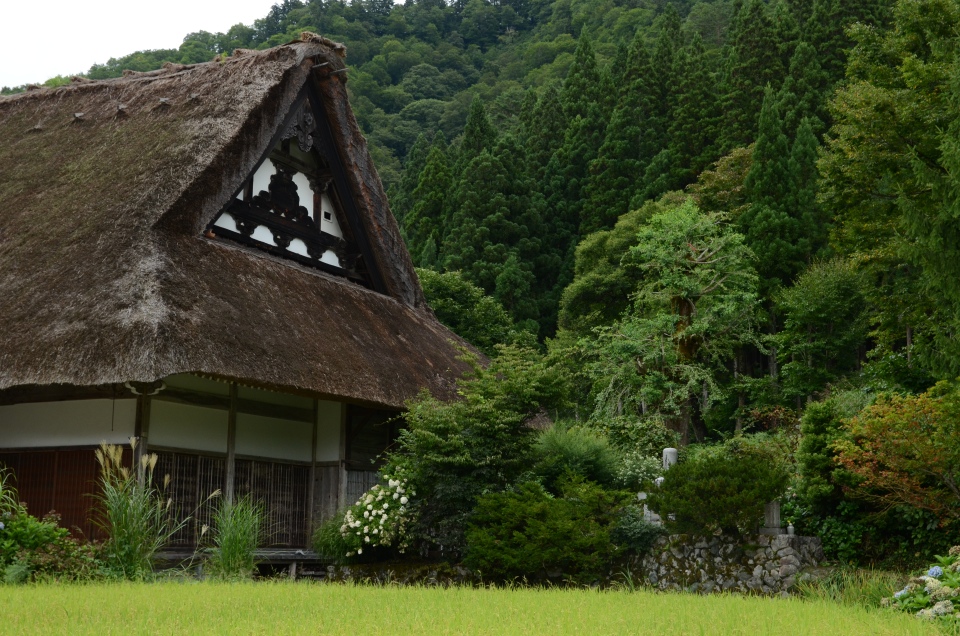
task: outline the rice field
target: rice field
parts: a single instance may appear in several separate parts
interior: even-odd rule
[[[545,634],[757,635],[778,634],[829,636],[937,634],[937,629],[910,616],[841,606],[831,602],[734,596],[704,596],[642,592],[557,589],[512,589],[430,588],[299,583],[216,583],[187,581],[147,584],[40,585],[0,588],[0,623],[4,634],[364,634]]]

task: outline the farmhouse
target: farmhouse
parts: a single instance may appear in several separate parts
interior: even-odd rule
[[[120,445],[139,437],[138,450],[158,453],[157,474],[171,476],[169,489],[183,515],[196,511],[195,520],[176,541],[191,546],[211,510],[201,502],[218,487],[228,497],[252,494],[266,503],[273,546],[305,547],[312,526],[373,484],[376,457],[395,439],[401,407],[422,389],[447,397],[464,365],[458,358],[459,339],[437,322],[428,307],[347,99],[343,46],[306,32],[300,41],[264,51],[237,51],[231,58],[190,66],[169,65],[158,71],[23,93],[0,102],[0,462],[15,473],[17,487],[33,515],[56,509],[64,524],[94,535],[89,514],[98,470],[93,451],[102,440]]]

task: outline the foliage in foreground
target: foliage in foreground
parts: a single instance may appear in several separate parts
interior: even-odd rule
[[[960,423],[960,393],[955,386],[941,383],[920,396],[882,396],[850,422],[848,437],[837,442],[838,462],[854,475],[856,482],[855,495],[886,507],[902,505],[932,513],[943,527],[960,521]]]
[[[232,503],[222,499],[213,517],[214,530],[213,539],[213,547],[210,551],[206,562],[212,575],[219,578],[234,580],[251,578],[256,565],[255,551],[261,543],[265,515],[263,505],[246,497],[242,497]]]
[[[109,537],[103,546],[103,558],[109,571],[116,577],[131,580],[141,580],[152,574],[154,555],[167,545],[172,537],[186,525],[188,518],[177,522],[172,512],[172,500],[164,497],[153,482],[153,472],[157,459],[156,455],[143,455],[136,474],[123,464],[123,450],[119,446],[102,444],[95,454],[100,467],[100,481],[101,491],[96,498],[101,507],[102,518],[97,522]],[[132,450],[136,449],[136,438],[131,438]]]
[[[10,482],[11,473],[0,468],[0,583],[22,583],[28,581],[59,580],[88,580],[98,578],[101,574],[101,563],[98,557],[98,546],[82,543],[71,537],[68,530],[59,526],[59,516],[51,512],[41,520],[29,514],[19,499],[17,491]]]
[[[925,574],[914,578],[903,588],[881,602],[883,606],[914,614],[918,617],[932,620],[936,619],[956,629],[960,627],[960,546],[953,546],[947,556],[935,556],[937,563],[926,570]]]
[[[479,498],[466,533],[467,546],[464,563],[469,568],[479,572],[485,580],[500,581],[515,580],[590,583],[602,577],[620,550],[611,540],[610,531],[628,494],[606,491],[594,484],[577,480],[567,480],[559,484],[560,496],[553,496],[537,482],[526,482],[507,492],[487,494]]]
[[[463,549],[466,522],[479,496],[484,493],[503,491],[529,467],[534,430],[525,424],[531,419],[565,402],[565,378],[558,369],[548,367],[536,350],[515,346],[501,347],[499,356],[486,368],[476,366],[472,375],[460,383],[460,401],[444,402],[423,394],[408,405],[407,428],[401,432],[398,450],[390,455],[385,474],[403,474],[418,495],[411,505],[412,524],[411,537],[423,551],[440,550],[456,555]]]
[[[23,586],[0,593],[0,611],[7,633],[61,633],[68,615],[72,635],[129,633],[131,624],[144,633],[222,633],[345,634],[365,632],[380,634],[515,634],[519,635],[608,634],[790,634],[796,636],[935,636],[936,628],[910,616],[840,606],[832,602],[712,595],[698,595],[576,589],[497,589],[261,583],[183,585],[179,583],[141,585]],[[370,621],[370,611],[376,607],[376,621]]]

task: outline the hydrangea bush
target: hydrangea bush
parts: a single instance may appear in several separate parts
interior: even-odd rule
[[[946,557],[936,556],[937,564],[929,568],[924,575],[915,578],[891,597],[882,599],[882,606],[913,613],[920,618],[945,620],[960,622],[960,545],[949,549],[949,553]]]
[[[347,549],[346,556],[350,557],[363,554],[364,550],[379,547],[392,547],[403,553],[409,546],[406,530],[410,522],[410,500],[417,494],[408,488],[407,480],[398,475],[383,475],[384,482],[373,487],[345,512],[340,531]]]

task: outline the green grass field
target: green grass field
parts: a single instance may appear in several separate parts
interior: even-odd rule
[[[406,588],[299,583],[220,584],[187,582],[154,584],[44,585],[0,588],[0,629],[5,634],[349,634],[525,634],[692,634],[757,635],[778,634],[827,636],[936,634],[936,628],[909,616],[840,606],[833,603],[731,596],[704,596],[642,592],[541,589]]]

